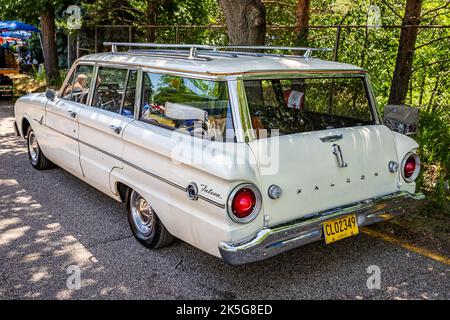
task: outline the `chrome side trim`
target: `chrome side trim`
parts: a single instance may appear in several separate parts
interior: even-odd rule
[[[186,192],[186,187],[177,183],[167,179],[153,172],[149,171],[130,162],[122,158],[108,152],[90,144],[86,142],[73,137],[57,130],[53,128],[46,126],[47,128],[75,141],[93,149],[106,155],[117,160],[122,162],[122,163],[131,167],[141,172],[159,180],[163,182],[184,192]],[[199,194],[198,198],[203,200],[220,208],[225,210],[225,204],[221,203],[209,198]]]
[[[424,199],[425,196],[421,193],[412,194],[406,191],[402,191],[383,196],[365,200],[345,206],[332,209],[316,213],[313,217],[305,220],[298,220],[270,228],[264,228],[249,237],[239,241],[229,242],[221,242],[218,247],[221,255],[226,262],[233,265],[237,265],[259,261],[263,260],[289,250],[315,241],[323,239],[323,224],[324,222],[355,213],[360,227],[388,220],[396,216],[404,214],[410,207],[416,205],[417,201]]]

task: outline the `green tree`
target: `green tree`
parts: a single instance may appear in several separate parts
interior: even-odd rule
[[[409,83],[412,72],[412,68],[414,56],[414,50],[416,43],[418,31],[417,27],[420,22],[422,0],[406,0],[405,11],[402,26],[404,26],[401,31],[395,68],[392,81],[389,99],[389,104],[403,104],[407,96]]]
[[[295,31],[296,35],[295,44],[298,46],[308,46],[308,33],[309,27],[310,5],[310,0],[298,0],[296,12],[296,16]]]
[[[266,21],[266,11],[264,5],[261,0],[219,0],[226,20],[229,42],[232,45],[262,45],[265,43]]]

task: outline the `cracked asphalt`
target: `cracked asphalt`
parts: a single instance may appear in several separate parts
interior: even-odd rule
[[[24,141],[13,134],[13,105],[4,101],[0,105],[0,299],[450,299],[450,266],[365,234],[349,238],[328,246],[323,243],[314,243],[259,263],[235,267],[225,265],[222,261],[180,241],[164,249],[152,251],[141,246],[131,235],[123,206],[59,168],[45,171],[35,171],[29,163]],[[381,289],[368,289],[366,284],[369,277],[368,268],[375,265],[381,270]],[[68,267],[74,265],[80,267],[81,285],[80,289],[68,289],[67,283],[72,273],[68,272]]]

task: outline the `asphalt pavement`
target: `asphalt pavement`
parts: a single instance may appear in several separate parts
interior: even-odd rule
[[[167,248],[154,251],[144,248],[131,236],[124,206],[59,168],[43,171],[34,170],[29,163],[24,140],[13,135],[13,103],[3,102],[0,106],[0,299],[296,299],[450,299],[450,266],[380,239],[363,234],[328,245],[318,242],[291,251],[259,263],[235,267],[224,264],[222,260],[207,254],[179,240]],[[373,277],[379,270],[381,275],[379,284]]]

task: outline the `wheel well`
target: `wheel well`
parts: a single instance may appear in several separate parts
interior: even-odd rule
[[[117,182],[116,187],[117,189],[122,202],[126,202],[128,193],[131,188],[124,184],[125,183]]]
[[[30,124],[27,119],[24,118],[22,121],[22,133],[24,138],[26,138],[27,135],[28,129],[30,126]]]

